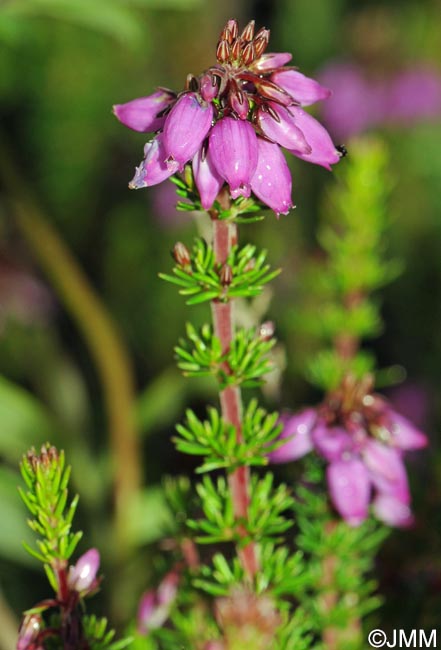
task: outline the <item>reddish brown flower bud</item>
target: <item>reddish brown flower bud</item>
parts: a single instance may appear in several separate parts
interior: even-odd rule
[[[181,242],[178,242],[174,245],[172,253],[173,257],[178,265],[182,267],[191,267],[191,260],[190,253],[187,247]]]
[[[247,118],[249,110],[249,102],[244,93],[240,89],[236,89],[230,93],[229,100],[230,107],[232,108],[240,119],[244,120]]]
[[[268,341],[274,336],[275,326],[274,328],[274,323],[271,321],[266,321],[260,325],[259,330],[259,338],[264,341]]]
[[[252,63],[256,56],[255,51],[254,44],[251,42],[246,45],[243,51],[242,55],[242,59],[246,66]]]
[[[238,24],[236,20],[232,19],[227,22],[226,28],[230,31],[233,39],[236,39],[238,35]]]
[[[217,59],[220,63],[224,63],[228,61],[230,57],[230,46],[227,40],[221,40],[218,44],[216,54]]]
[[[225,27],[223,31],[221,32],[220,36],[220,40],[226,40],[230,44],[232,43],[233,39],[232,35],[228,27]]]
[[[241,37],[241,39],[247,42],[251,42],[253,40],[254,34],[255,22],[256,21],[252,20],[246,26],[242,32]]]
[[[270,30],[265,28],[266,27],[261,27],[258,31],[254,36],[254,40],[256,40],[262,37],[263,36],[265,37],[267,41],[269,40]]]
[[[224,286],[229,286],[231,283],[233,279],[233,274],[232,267],[228,264],[223,264],[220,270],[219,276],[220,278],[221,284]]]
[[[265,51],[268,45],[269,41],[269,30],[265,30],[266,34],[254,39],[254,45],[256,58],[259,58]]]
[[[239,60],[241,55],[243,43],[242,43],[241,39],[236,39],[233,43],[231,50],[232,58],[237,61]]]
[[[215,76],[210,74],[204,74],[200,80],[200,91],[202,98],[206,101],[210,101],[217,96],[218,92],[217,82]]]

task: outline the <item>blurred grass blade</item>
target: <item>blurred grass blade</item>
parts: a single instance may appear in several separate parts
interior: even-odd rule
[[[0,22],[7,18],[15,17],[19,19],[25,17],[35,17],[39,16],[56,19],[86,27],[108,35],[120,41],[134,45],[138,45],[145,36],[145,27],[139,19],[139,15],[124,2],[116,0],[65,0],[18,0],[0,6]]]

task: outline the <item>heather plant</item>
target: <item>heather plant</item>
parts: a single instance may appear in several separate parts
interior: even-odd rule
[[[354,650],[364,647],[363,618],[380,604],[372,574],[374,558],[390,527],[411,525],[410,493],[402,455],[426,445],[426,437],[379,395],[377,377],[391,377],[394,371],[376,372],[373,356],[360,349],[363,339],[377,335],[382,325],[376,291],[395,276],[399,267],[384,256],[383,243],[387,225],[386,198],[388,189],[387,156],[380,142],[355,142],[346,166],[323,206],[327,222],[320,225],[318,237],[324,257],[307,268],[293,323],[313,340],[316,352],[303,362],[308,379],[324,394],[319,405],[294,412],[272,412],[259,402],[259,389],[274,366],[275,326],[269,319],[247,328],[238,323],[237,307],[254,300],[281,271],[270,265],[271,253],[242,241],[243,233],[263,219],[268,207],[280,218],[293,208],[291,174],[283,149],[303,161],[331,169],[346,153],[345,146],[335,146],[328,132],[304,107],[326,99],[331,91],[291,67],[289,53],[266,53],[270,32],[249,22],[241,32],[236,20],[229,20],[221,33],[216,52],[217,63],[197,76],[188,75],[183,92],[159,88],[153,94],[114,106],[115,115],[125,126],[142,133],[153,133],[129,187],[137,190],[170,180],[175,183],[180,211],[201,214],[211,229],[211,238],[196,237],[192,244],[176,243],[172,250],[173,268],[160,274],[191,306],[209,304],[212,321],[197,326],[189,321],[174,351],[178,367],[186,377],[211,381],[217,388],[218,403],[208,405],[205,413],[188,409],[173,438],[177,451],[196,458],[196,483],[184,477],[166,481],[165,490],[174,521],[167,565],[159,584],[142,595],[128,638],[115,642],[104,621],[86,613],[84,600],[98,589],[99,551],[90,548],[72,567],[67,566],[81,535],[70,532],[76,501],[66,508],[68,475],[62,453],[49,446],[24,458],[21,472],[30,492],[21,494],[34,519],[30,526],[42,537],[34,554],[43,563],[55,595],[25,613],[17,650],[48,648],[118,649],[128,645],[139,650],[186,648],[198,650],[291,649],[325,648]],[[296,484],[281,482],[269,467],[303,458],[296,466]]]
[[[45,648],[62,648],[66,650],[118,650],[130,644],[130,639],[114,641],[115,632],[107,627],[107,619],[87,614],[84,600],[98,591],[101,580],[97,575],[99,569],[100,557],[98,550],[93,547],[81,555],[74,565],[68,565],[82,536],[82,531],[73,532],[72,525],[78,501],[78,495],[69,502],[68,487],[71,467],[65,465],[64,454],[48,444],[43,446],[39,454],[33,448],[23,457],[20,468],[26,489],[20,489],[20,494],[32,518],[27,522],[37,536],[36,549],[26,545],[26,550],[42,563],[54,595],[39,602],[25,612],[18,636],[17,650],[39,650]]]

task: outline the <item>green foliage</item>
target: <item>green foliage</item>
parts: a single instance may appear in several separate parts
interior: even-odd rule
[[[36,615],[36,622],[32,625],[33,641],[40,646],[42,637],[46,639],[44,647],[50,650],[63,650],[66,646],[66,639],[70,634],[82,644],[84,640],[90,650],[121,650],[131,644],[132,639],[128,637],[115,641],[115,631],[107,628],[107,618],[100,618],[86,613],[83,599],[98,590],[99,580],[93,575],[88,586],[78,587],[75,582],[71,584],[69,580],[70,572],[68,562],[82,536],[82,532],[72,533],[71,528],[78,501],[78,495],[68,504],[68,486],[70,475],[70,467],[66,466],[64,453],[46,442],[38,455],[33,447],[23,458],[20,467],[27,490],[19,489],[22,499],[33,517],[28,523],[31,529],[41,537],[37,542],[38,552],[26,545],[28,552],[42,562],[49,582],[56,596],[43,600],[25,612],[24,629],[20,631],[20,639],[26,638],[31,624],[30,615]]]
[[[23,518],[23,507],[19,499],[17,499],[17,473],[6,467],[0,466],[0,521],[7,522],[3,527],[0,537],[0,553],[2,557],[17,564],[35,565],[35,559],[24,553],[21,545],[17,544],[17,540],[24,540],[29,546],[33,541],[34,535],[30,530]]]
[[[370,138],[351,142],[348,156],[338,168],[339,182],[332,185],[326,198],[317,238],[326,255],[325,259],[312,261],[303,276],[304,308],[293,315],[296,325],[319,343],[321,350],[305,363],[307,377],[314,384],[326,391],[336,388],[348,372],[360,378],[374,368],[374,361],[371,355],[359,350],[360,340],[380,335],[382,328],[379,301],[371,294],[398,276],[401,266],[396,260],[388,259],[385,250],[385,234],[390,225],[386,205],[391,186],[388,170],[388,155],[384,144],[378,140]]]
[[[46,443],[38,457],[34,449],[24,456],[20,466],[22,476],[27,486],[27,491],[19,488],[20,496],[33,517],[28,523],[32,530],[42,538],[36,541],[38,552],[26,545],[27,551],[49,567],[57,561],[66,561],[70,558],[82,536],[81,532],[72,533],[71,528],[78,501],[77,495],[68,504],[68,485],[70,474],[70,467],[65,467],[65,458],[63,450],[58,453],[56,449]]]
[[[286,486],[280,485],[275,489],[273,485],[273,475],[268,472],[262,480],[255,475],[251,477],[250,492],[253,496],[250,503],[247,521],[237,521],[234,514],[228,483],[224,477],[219,477],[215,483],[209,476],[204,476],[202,482],[196,485],[196,489],[200,498],[205,518],[196,520],[188,520],[188,526],[198,533],[196,541],[203,544],[232,541],[242,546],[252,540],[260,542],[270,539],[276,539],[293,524],[284,516],[292,506],[292,498],[288,493]]]
[[[96,31],[132,47],[141,45],[145,38],[144,26],[139,19],[139,9],[186,9],[198,4],[201,0],[96,0],[92,3],[87,0],[15,0],[10,2],[4,2],[0,4],[0,37],[7,42],[12,42],[24,37],[27,33],[32,21],[46,19],[61,21]]]
[[[222,553],[216,553],[213,557],[212,566],[206,565],[202,566],[200,571],[201,577],[196,578],[192,581],[195,587],[204,591],[212,596],[227,596],[233,587],[242,583],[244,579],[244,575],[243,568],[238,558],[236,557],[229,561]]]
[[[133,640],[130,636],[120,640],[114,641],[115,631],[107,628],[108,622],[105,617],[99,618],[94,615],[87,615],[82,618],[83,629],[85,636],[85,638],[90,645],[91,650],[121,650],[131,645]]]
[[[237,223],[252,223],[263,220],[264,216],[254,214],[263,210],[267,210],[267,206],[261,203],[255,198],[246,198],[241,196],[236,199],[232,200],[229,209],[224,209],[217,200],[214,203],[211,212],[215,212],[218,219],[231,221]],[[177,206],[178,210],[189,212],[198,211],[205,211],[202,207],[197,189],[195,186],[191,165],[186,165],[183,179],[176,175],[169,178],[177,186],[176,193],[186,201],[178,201]]]
[[[297,607],[294,613],[283,612],[284,623],[279,628],[275,641],[275,650],[307,650],[314,647],[314,650],[319,650],[316,640],[313,643],[313,637],[311,633],[311,621],[307,612],[301,607]]]
[[[272,364],[267,355],[275,344],[275,339],[266,340],[259,337],[255,329],[247,330],[241,329],[236,331],[228,351],[223,355],[219,338],[214,335],[209,325],[203,325],[199,332],[189,322],[186,326],[188,341],[181,339],[179,345],[175,347],[175,352],[178,359],[178,366],[186,376],[201,377],[212,375],[218,379],[221,391],[232,385],[247,387],[253,387],[261,385],[262,381],[261,377],[272,370]]]
[[[257,400],[251,400],[244,414],[240,440],[234,426],[223,421],[216,409],[212,407],[208,409],[208,420],[201,421],[191,410],[187,410],[185,426],[180,424],[176,427],[179,435],[174,440],[177,449],[184,453],[206,457],[196,472],[205,472],[221,468],[232,470],[242,465],[251,466],[262,466],[268,463],[268,453],[282,444],[275,441],[282,427],[277,424],[278,413],[268,414],[263,408],[257,407]]]
[[[192,305],[208,301],[217,300],[224,302],[235,297],[253,297],[260,294],[263,286],[279,274],[280,270],[270,271],[270,265],[266,263],[266,250],[259,253],[254,245],[248,244],[243,247],[234,246],[224,266],[216,263],[214,250],[205,240],[198,238],[195,242],[189,260],[184,263],[177,262],[172,275],[160,273],[161,278],[180,287],[179,294],[190,297],[185,304]]]
[[[316,459],[310,459],[307,465],[305,484],[298,487],[294,506],[298,528],[296,542],[307,558],[310,580],[302,602],[311,617],[315,629],[321,631],[335,627],[339,636],[351,629],[351,621],[361,619],[381,605],[381,598],[376,594],[377,584],[372,577],[375,558],[381,545],[390,531],[371,518],[357,527],[351,527],[342,520],[336,520],[330,509],[328,498],[322,487],[324,479],[321,463]],[[360,630],[355,630],[353,638],[338,637],[347,648],[359,649],[364,648]]]
[[[346,359],[342,358],[335,349],[325,349],[316,353],[306,364],[305,375],[311,383],[325,391],[334,390],[340,385],[342,380],[348,369],[348,363]],[[364,351],[359,351],[355,358],[351,360],[351,373],[357,379],[361,379],[368,373],[374,370],[375,366],[375,359],[371,353]]]

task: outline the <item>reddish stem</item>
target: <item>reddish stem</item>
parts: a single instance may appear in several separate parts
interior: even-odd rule
[[[246,522],[248,518],[250,474],[248,467],[242,466],[230,473],[228,479],[235,516],[239,523],[238,532],[243,539],[247,536],[246,529],[242,522]],[[214,300],[212,304],[212,310],[215,333],[220,340],[223,354],[229,350],[234,334],[234,322],[233,305],[232,301],[222,302]],[[225,263],[232,248],[237,242],[237,225],[230,222],[213,218],[213,244],[217,263],[221,265]],[[235,386],[229,386],[220,392],[220,399],[222,415],[224,421],[233,425],[236,431],[238,440],[242,440],[242,414],[241,393],[239,388]],[[239,545],[238,554],[248,578],[253,578],[259,568],[254,542],[250,542]],[[227,374],[231,371],[226,363],[224,369]]]

